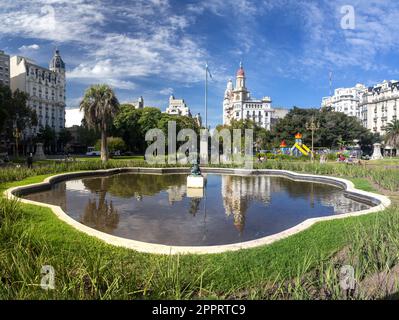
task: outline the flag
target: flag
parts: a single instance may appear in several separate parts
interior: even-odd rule
[[[209,70],[208,64],[206,62],[206,71],[209,75],[212,80],[213,78]]]

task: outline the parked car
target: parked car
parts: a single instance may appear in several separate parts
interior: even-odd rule
[[[92,147],[88,147],[88,153],[87,151],[86,156],[100,156],[101,154],[101,152],[94,149],[96,148]]]

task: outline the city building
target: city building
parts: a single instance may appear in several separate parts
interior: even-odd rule
[[[183,99],[176,99],[172,94],[169,98],[169,104],[167,108],[166,109],[166,113],[172,115],[176,115],[187,116],[191,117],[191,113],[189,108]]]
[[[234,87],[231,79],[228,81],[224,96],[223,105],[223,125],[229,125],[232,120],[244,120],[248,119],[253,121],[263,128],[270,130],[273,111],[271,107],[271,97],[265,97],[260,100],[252,99],[249,92],[246,87],[245,80],[246,82],[245,72],[241,62],[236,74],[236,83]]]
[[[144,107],[144,100],[142,96],[141,96],[136,100],[138,101],[132,102],[128,102],[127,104],[132,106],[136,109],[143,109]]]
[[[338,88],[334,90],[334,95],[329,97],[325,97],[322,99],[321,108],[331,108],[332,111],[345,113],[349,116],[354,116],[360,119],[362,117],[360,108],[359,104],[361,97],[365,91],[366,87],[362,84],[358,84],[354,87],[350,88]]]
[[[36,135],[41,127],[49,126],[58,132],[65,127],[65,92],[66,88],[65,69],[65,64],[62,59],[58,50],[56,50],[53,57],[50,62],[48,69],[40,66],[34,62],[24,57],[18,56],[11,57],[10,62],[11,78],[10,82],[12,91],[18,89],[28,94],[28,106],[35,110],[38,118],[38,126],[33,128],[25,133],[29,136]]]
[[[399,107],[398,103],[399,95],[399,81],[395,80],[387,81],[385,81],[365,90],[359,102],[359,107],[361,111],[361,118],[363,125],[374,133],[379,133],[384,134],[385,132],[386,125],[394,120],[399,119]]]
[[[10,86],[10,56],[4,53],[4,51],[0,50],[0,84],[7,86]]]
[[[323,98],[321,107],[330,107],[333,111],[342,112],[348,115],[357,117],[364,127],[375,133],[385,134],[386,125],[399,117],[399,111],[397,106],[399,97],[399,80],[394,80],[388,81],[387,80],[368,88],[361,84],[357,84],[354,88],[339,88],[334,91],[334,96]]]
[[[195,118],[196,122],[199,128],[200,127],[201,129],[202,125],[202,118],[200,114],[201,113],[197,113],[194,118]]]

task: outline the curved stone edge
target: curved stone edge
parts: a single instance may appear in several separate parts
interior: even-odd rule
[[[354,217],[383,210],[388,207],[391,203],[390,199],[384,195],[363,191],[355,188],[353,183],[345,179],[333,177],[298,173],[285,170],[263,169],[250,169],[216,168],[206,167],[200,169],[205,173],[210,173],[246,175],[266,174],[270,175],[287,177],[296,180],[310,181],[315,182],[329,184],[341,187],[351,196],[358,199],[371,202],[375,205],[369,209],[360,211],[337,215],[313,218],[308,219],[297,225],[291,228],[278,233],[254,240],[233,244],[209,246],[173,246],[149,243],[133,240],[111,235],[91,228],[76,221],[64,212],[61,207],[20,198],[19,196],[27,193],[49,189],[54,183],[75,178],[79,178],[93,176],[114,174],[128,172],[160,174],[167,173],[189,173],[189,168],[123,168],[103,170],[73,172],[55,175],[47,178],[42,182],[23,186],[12,187],[6,190],[3,194],[9,199],[17,199],[24,203],[50,208],[58,218],[78,230],[90,236],[96,237],[108,244],[135,250],[139,252],[157,254],[213,254],[239,250],[253,248],[272,243],[298,233],[308,228],[317,222]]]

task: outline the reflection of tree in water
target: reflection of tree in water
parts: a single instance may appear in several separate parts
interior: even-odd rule
[[[84,179],[83,182],[86,188],[93,192],[98,192],[100,189],[109,192],[111,195],[121,197],[128,198],[132,197],[139,198],[143,196],[149,196],[157,194],[161,191],[167,189],[172,186],[179,186],[186,185],[186,175],[173,174],[169,175],[139,174],[121,174],[105,177],[98,178]],[[102,181],[104,179],[107,181]]]
[[[196,215],[200,208],[201,198],[192,198],[190,202],[190,207],[189,212],[194,216]]]
[[[117,211],[113,206],[112,200],[108,203],[105,198],[106,192],[100,192],[100,196],[98,200],[98,206],[96,200],[89,199],[84,211],[81,221],[83,223],[98,230],[105,232],[110,233],[117,228],[119,221],[119,215]]]

